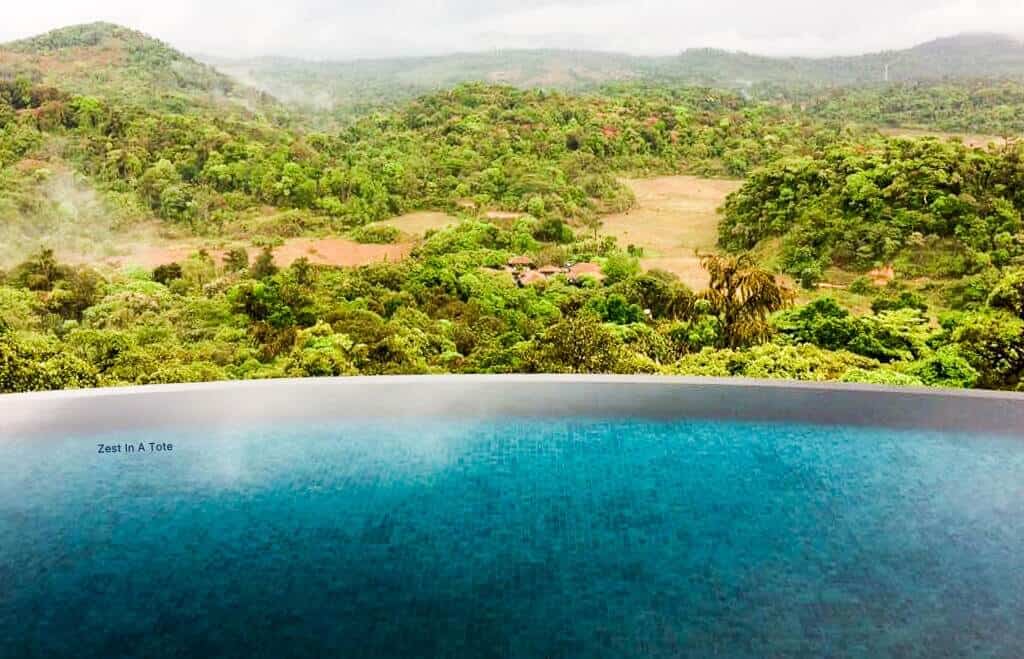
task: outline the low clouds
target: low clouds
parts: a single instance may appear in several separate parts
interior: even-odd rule
[[[144,30],[186,51],[231,56],[271,54],[334,58],[444,53],[502,48],[583,48],[650,54],[671,54],[690,47],[712,46],[768,54],[846,54],[908,46],[939,36],[968,31],[992,31],[1024,36],[1024,0],[862,0],[856,3],[819,0],[580,0],[294,0],[286,4],[277,0],[226,1],[198,0],[143,4],[134,0],[96,0],[88,4],[72,0],[44,0],[5,8],[0,40],[19,38],[67,24],[105,20]]]

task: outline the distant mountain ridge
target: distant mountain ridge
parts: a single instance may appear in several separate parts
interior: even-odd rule
[[[693,74],[717,77],[719,82],[736,82],[743,78],[756,82],[798,82],[830,86],[882,82],[912,82],[959,78],[1024,79],[1024,41],[1005,35],[982,33],[966,33],[933,40],[905,50],[893,50],[861,55],[816,58],[802,57],[772,57],[710,49],[688,50],[679,56],[675,66],[682,75]]]
[[[248,109],[273,105],[271,96],[295,104],[356,114],[468,81],[578,91],[615,83],[692,84],[738,89],[775,85],[817,88],[948,79],[1024,79],[1024,41],[1000,34],[964,34],[937,39],[908,49],[839,57],[775,57],[707,48],[685,50],[678,55],[653,57],[594,51],[548,50],[514,50],[421,57],[328,61],[309,61],[284,57],[230,58],[187,55],[137,30],[101,22],[62,28],[37,36],[0,45],[0,79],[24,76],[77,93],[159,100],[167,107],[187,107],[188,103],[221,104],[225,100]]]
[[[793,84],[814,87],[848,86],[885,82],[907,82],[949,79],[1024,79],[1024,42],[1009,36],[979,33],[944,37],[908,49],[838,57],[775,57],[707,48],[685,50],[680,55],[655,57],[593,51],[541,50],[515,50],[420,57],[315,62],[283,57],[236,59],[200,56],[200,59],[233,76],[279,97],[315,105],[354,104],[364,101],[396,100],[464,82],[481,81],[525,87],[545,87],[574,90],[616,82],[686,83],[738,88],[761,84]]]

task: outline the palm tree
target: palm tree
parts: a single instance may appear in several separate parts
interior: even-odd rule
[[[715,255],[705,255],[701,257],[701,265],[709,272],[711,282],[708,289],[700,294],[700,298],[706,300],[719,318],[722,328],[721,347],[736,348],[766,341],[771,334],[771,326],[768,320],[769,315],[789,305],[793,299],[792,291],[777,280],[771,272],[758,267],[750,256],[726,257]]]

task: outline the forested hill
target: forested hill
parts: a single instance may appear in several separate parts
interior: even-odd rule
[[[964,34],[934,40],[909,49],[845,57],[815,58],[774,58],[710,49],[685,51],[674,64],[682,75],[700,75],[720,84],[755,83],[803,83],[825,86],[859,85],[884,81],[888,70],[888,79],[893,82],[930,81],[949,79],[1024,79],[1024,42],[1007,36],[994,34]]]
[[[110,23],[92,23],[62,28],[30,38],[0,45],[0,80],[24,79],[34,84],[49,85],[70,93],[90,95],[153,107],[160,106],[170,110],[184,110],[197,104],[217,107],[234,106],[255,110],[273,108],[274,100],[265,93],[257,91],[143,33]]]
[[[208,57],[203,60],[238,79],[283,98],[326,107],[352,108],[402,100],[430,91],[471,81],[574,90],[586,89],[613,82],[683,83],[742,88],[763,84],[799,84],[817,87],[864,84],[884,81],[888,66],[890,80],[899,82],[947,79],[1024,79],[1024,44],[1010,37],[987,34],[968,34],[931,41],[910,49],[847,57],[815,58],[777,58],[712,49],[692,49],[669,57],[644,57],[599,52],[544,50],[529,51],[519,50],[412,58],[372,59],[343,62],[313,62],[284,58],[261,58],[241,60]]]

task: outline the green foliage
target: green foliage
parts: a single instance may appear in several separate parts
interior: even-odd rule
[[[903,309],[912,309],[917,310],[923,313],[928,311],[929,307],[925,299],[917,292],[902,290],[895,294],[889,293],[881,295],[873,300],[871,305],[872,311],[876,314],[887,311],[893,311]]]
[[[1024,119],[1019,111],[1024,104],[1024,87],[1019,82],[1003,81],[979,81],[948,83],[906,83],[833,90],[815,102],[809,112],[823,118],[899,127],[922,126],[942,131],[978,132],[997,135],[1024,133]]]
[[[152,276],[153,280],[166,286],[170,284],[172,281],[182,279],[183,275],[183,271],[182,267],[178,262],[161,265],[154,269]]]
[[[355,229],[351,234],[352,239],[359,243],[374,244],[392,244],[397,242],[401,234],[397,228],[389,225],[367,225]]]
[[[810,343],[829,350],[845,350],[884,362],[913,359],[924,351],[929,335],[925,319],[918,310],[910,308],[883,312],[877,315],[858,317],[841,308],[835,300],[826,296],[800,308],[785,312],[775,318],[775,325],[782,336],[795,343]]]
[[[669,372],[680,375],[723,377],[740,377],[818,381],[839,380],[854,369],[873,370],[880,368],[878,362],[846,352],[825,350],[812,345],[786,346],[773,343],[768,343],[745,350],[715,350],[711,348],[684,357],[669,368]]]
[[[313,134],[307,126],[325,117],[261,117],[272,105],[237,106],[247,93],[219,75],[138,33],[102,24],[60,31],[10,47],[41,65],[62,61],[71,47],[110,60],[97,70],[94,62],[55,82],[44,70],[0,82],[0,260],[13,263],[8,244],[66,246],[64,226],[87,230],[104,243],[102,227],[158,217],[162,233],[206,235],[210,245],[257,245],[264,250],[251,264],[246,248],[230,249],[222,266],[206,252],[138,274],[62,265],[52,251],[38,249],[0,279],[0,389],[7,391],[246,378],[457,372],[674,373],[939,386],[1017,388],[1024,368],[1024,315],[1019,261],[1024,255],[1024,147],[982,151],[937,141],[892,140],[837,126],[857,112],[812,106],[810,115],[789,106],[705,88],[620,85],[578,95],[477,84],[459,85]],[[902,276],[969,277],[920,287],[930,298],[894,287],[876,292],[865,277],[850,287],[853,294],[874,296],[871,315],[855,315],[828,298],[783,313],[793,294],[752,257],[705,257],[711,287],[696,294],[667,273],[641,271],[642,248],[621,246],[598,231],[603,213],[625,211],[635,200],[621,177],[663,173],[750,177],[726,205],[720,242],[735,252],[780,237],[780,265],[810,290],[837,265],[862,270],[891,263]],[[362,242],[393,243],[400,233],[379,221],[417,208],[458,212],[463,222],[428,234],[405,261],[357,268],[321,268],[302,258],[285,269],[274,264],[273,248],[291,237],[345,233]],[[572,283],[560,275],[520,288],[504,270],[510,257],[527,253],[541,265],[599,261],[605,278]],[[978,100],[973,112],[1008,125],[1018,120],[995,108],[1018,105],[1010,86]],[[935,330],[928,312],[944,303],[964,311]],[[689,52],[683,58],[695,63],[752,62],[709,52]],[[370,77],[359,84],[383,94]]]
[[[721,245],[733,250],[749,249],[765,238],[783,237],[782,262],[785,270],[799,276],[833,265],[865,269],[878,263],[898,260],[901,268],[929,276],[959,276],[980,270],[989,265],[1004,265],[1024,255],[1024,226],[1021,219],[1024,199],[1015,193],[1021,184],[1023,147],[987,152],[969,149],[962,145],[931,140],[879,139],[864,145],[838,144],[816,157],[779,161],[753,173],[742,189],[729,197],[720,229]],[[919,254],[940,255],[940,260],[920,261]]]
[[[920,378],[904,373],[885,368],[869,370],[858,368],[849,369],[840,380],[845,383],[853,383],[866,384],[890,387],[915,386],[923,386],[924,382]]]
[[[253,263],[250,269],[250,275],[256,279],[265,279],[277,273],[278,269],[275,263],[272,249],[266,246]]]
[[[984,388],[999,389],[1015,389],[1024,379],[1024,321],[1004,312],[962,314],[947,318],[944,323],[950,340],[958,346],[959,352],[978,373],[977,385]]]
[[[613,284],[636,277],[641,271],[640,264],[638,259],[628,254],[619,252],[610,255],[606,258],[602,268],[602,274],[604,274],[608,284]]]
[[[537,341],[536,352],[530,355],[530,365],[533,370],[540,372],[571,373],[612,373],[620,360],[621,340],[594,315],[582,314],[564,320],[551,326]]]
[[[14,393],[55,389],[92,387],[98,384],[95,372],[87,363],[63,351],[59,342],[31,338],[27,340],[19,339],[13,332],[0,330],[0,393]]]
[[[1016,269],[1005,272],[1001,279],[995,286],[988,299],[988,305],[993,308],[1004,309],[1024,320],[1024,269]]]
[[[960,353],[956,346],[943,346],[929,356],[921,360],[914,362],[904,369],[905,373],[920,380],[924,384],[928,386],[954,388],[972,388],[977,382],[980,376],[978,372]]]
[[[224,261],[225,268],[230,272],[237,272],[245,270],[249,267],[249,255],[247,250],[243,248],[233,248],[226,253]]]

